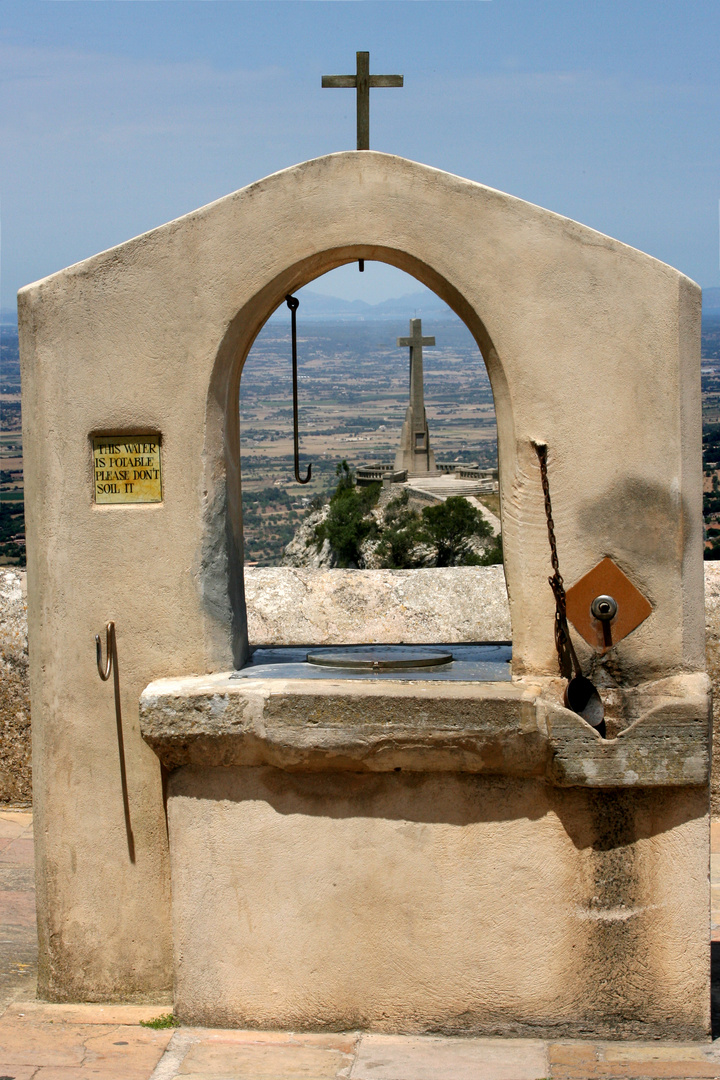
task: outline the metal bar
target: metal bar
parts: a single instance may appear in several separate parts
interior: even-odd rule
[[[103,681],[107,681],[112,670],[113,674],[114,698],[122,796],[128,851],[131,863],[135,863],[135,847],[131,821],[122,722],[121,702],[115,624],[111,621],[106,624],[106,663],[102,665],[102,648],[99,634],[95,636],[96,646],[96,658],[99,675]]]
[[[296,297],[287,294],[286,301],[291,313],[292,370],[293,406],[294,467],[295,480],[300,484],[306,484],[310,481],[312,473],[312,464],[308,465],[306,478],[301,478],[299,470],[299,433],[298,410],[297,344],[296,313],[299,303]]]

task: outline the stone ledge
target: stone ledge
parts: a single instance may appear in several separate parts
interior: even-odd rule
[[[614,739],[601,740],[592,728],[567,709],[538,702],[538,708],[545,710],[547,733],[553,751],[548,775],[557,786],[615,787],[620,786],[690,786],[706,784],[709,779],[712,714],[709,677],[699,673],[659,680],[630,693],[636,698],[634,705],[640,716]]]
[[[584,721],[548,696],[548,688],[538,683],[373,683],[336,680],[254,680],[252,684],[230,679],[231,672],[209,676],[159,680],[147,686],[140,699],[140,733],[167,768],[269,765],[290,771],[421,772],[469,772],[521,777],[544,776],[556,786],[607,787],[693,786],[708,783],[709,680],[704,674],[677,676],[637,688],[639,718],[615,739],[603,740]]]

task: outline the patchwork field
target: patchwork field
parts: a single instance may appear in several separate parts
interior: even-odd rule
[[[299,402],[301,476],[312,462],[312,481],[304,487],[296,484],[293,475],[292,395],[289,320],[278,315],[268,322],[256,341],[246,363],[240,388],[241,454],[245,511],[246,556],[262,565],[276,564],[310,498],[333,487],[337,463],[344,458],[354,467],[371,460],[393,461],[408,400],[409,349],[396,346],[396,338],[408,334],[407,320],[302,321],[298,340]],[[495,415],[489,381],[477,346],[465,326],[458,320],[427,320],[422,333],[435,336],[437,344],[424,350],[425,395],[432,445],[439,460],[497,464]],[[274,501],[268,488],[278,493]]]
[[[293,477],[291,364],[289,318],[283,309],[267,323],[250,352],[241,380],[240,403],[246,559],[264,566],[276,564],[313,497],[334,487],[336,466],[344,457],[353,467],[374,460],[392,461],[398,441],[408,396],[408,349],[396,347],[396,337],[408,334],[409,310],[406,318],[312,318],[299,320],[300,474],[312,463],[312,483],[300,487]],[[495,415],[489,381],[477,346],[461,320],[444,316],[423,319],[423,334],[436,336],[436,346],[424,349],[425,394],[432,446],[439,461],[473,462],[495,467],[497,457]],[[24,564],[24,535],[20,387],[16,324],[6,321],[0,325],[0,564]],[[710,529],[708,546],[720,542],[720,318],[704,320],[702,369],[706,522]]]

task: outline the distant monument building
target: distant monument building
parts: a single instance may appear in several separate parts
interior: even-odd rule
[[[437,472],[434,454],[430,446],[429,433],[424,404],[423,373],[423,346],[435,346],[435,337],[422,337],[421,319],[410,319],[410,337],[397,337],[397,346],[402,347],[409,347],[409,401],[401,434],[400,444],[395,457],[395,472],[406,470],[409,477]]]
[[[404,484],[416,500],[419,496],[423,502],[441,502],[450,495],[475,496],[499,491],[497,469],[486,468],[480,469],[477,464],[462,463],[457,460],[451,463],[436,463],[434,452],[430,445],[429,431],[424,402],[423,346],[435,346],[435,337],[422,337],[422,320],[410,319],[410,337],[397,337],[397,346],[410,348],[409,381],[409,399],[398,447],[393,464],[377,461],[360,465],[356,470],[356,482],[360,487],[379,482],[386,484]],[[495,533],[499,532],[499,520],[493,516],[492,522]]]

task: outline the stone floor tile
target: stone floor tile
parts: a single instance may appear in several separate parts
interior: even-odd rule
[[[720,1080],[720,1062],[712,1060],[701,1061],[681,1058],[673,1061],[666,1060],[604,1061],[551,1065],[549,1076],[554,1080],[695,1080]]]
[[[184,1028],[181,1030],[191,1032],[201,1041],[208,1044],[216,1042],[242,1044],[274,1045],[279,1044],[293,1046],[313,1047],[333,1050],[352,1055],[361,1036],[359,1032],[342,1033],[326,1032],[317,1033],[309,1032],[275,1031],[263,1031],[243,1029],[222,1029]]]
[[[153,1071],[152,1067],[145,1064],[137,1066],[119,1061],[113,1064],[105,1063],[91,1064],[73,1067],[41,1067],[33,1076],[33,1080],[150,1080]]]
[[[120,1080],[147,1080],[161,1058],[173,1034],[172,1029],[156,1030],[139,1027],[119,1026],[107,1031],[102,1027],[89,1025],[84,1042],[86,1052],[83,1067],[89,1074],[102,1076],[104,1080],[114,1080],[115,1076]]]
[[[334,1049],[299,1045],[291,1043],[244,1043],[238,1040],[223,1040],[215,1038],[194,1044],[184,1059],[178,1073],[180,1077],[210,1076],[218,1080],[230,1077],[234,1080],[335,1080],[339,1072],[351,1064],[351,1057]]]
[[[617,1062],[622,1063],[667,1061],[665,1062],[713,1061],[720,1066],[717,1054],[711,1045],[699,1044],[688,1044],[628,1043],[618,1042],[603,1045],[600,1049],[600,1060],[607,1062]]]
[[[32,1080],[89,1080],[90,1074],[84,1070],[82,1066],[61,1066],[57,1067],[41,1067],[32,1072]],[[94,1080],[101,1080],[100,1076],[96,1076]]]
[[[27,1066],[7,1065],[0,1061],[0,1080],[4,1078],[8,1078],[8,1080],[33,1080],[38,1075],[36,1066]]]
[[[21,926],[35,929],[36,924],[36,910],[34,893],[29,891],[11,891],[0,891],[0,927]]]
[[[551,1043],[548,1048],[548,1059],[551,1067],[570,1065],[578,1067],[596,1063],[599,1058],[594,1044],[582,1042]]]
[[[450,1038],[419,1036],[371,1035],[361,1035],[358,1053],[350,1074],[351,1080],[543,1080],[550,1075],[545,1044],[537,1040]]]
[[[32,1001],[17,1001],[9,1005],[4,1014],[4,1018],[23,1018],[30,1022],[59,1023],[81,1025],[138,1025],[141,1021],[148,1021],[172,1011],[168,1003],[163,1003],[150,1005],[108,1004],[58,1004]]]
[[[32,814],[27,812],[21,813],[14,812],[0,811],[0,838],[8,838],[13,839],[18,837],[27,832],[32,826]]]
[[[35,888],[35,881],[34,866],[22,866],[15,864],[4,864],[0,863],[0,891],[22,891],[31,892],[34,896]]]
[[[81,1062],[71,1065],[49,1062],[38,1069],[34,1080],[148,1080],[162,1057],[173,1031],[154,1031],[141,1028],[110,1029],[99,1036],[97,1027],[85,1032],[83,1043],[83,1057]]]
[[[36,1023],[17,1017],[8,1018],[4,1015],[0,1020],[0,1060],[10,1064],[20,1065],[75,1066],[81,1065],[86,1055],[84,1042],[88,1035],[88,1029],[75,1025]],[[113,1030],[108,1026],[107,1031]]]
[[[599,1063],[597,1076],[605,1080],[697,1080],[720,1080],[720,1065],[716,1062],[677,1061],[673,1062],[642,1062],[627,1063]]]
[[[7,846],[3,848],[0,840],[0,863],[4,863],[24,865],[34,865],[34,848],[33,839],[21,837],[17,839],[11,840]]]

